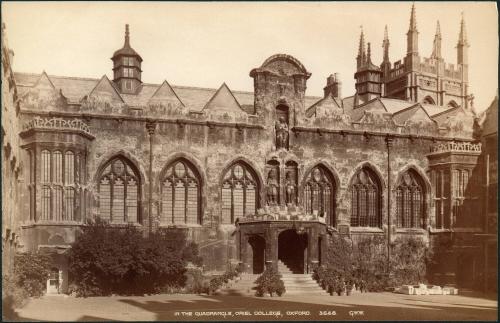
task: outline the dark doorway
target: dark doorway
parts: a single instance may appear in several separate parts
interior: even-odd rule
[[[286,230],[279,234],[278,239],[278,259],[282,262],[295,274],[301,274],[305,273],[306,265],[305,263],[306,257],[305,255],[307,247],[307,234],[298,234],[296,230],[290,229],[291,230]]]
[[[254,235],[249,238],[248,241],[252,249],[252,268],[253,274],[261,274],[264,270],[264,263],[265,263],[264,259],[265,255],[265,239],[260,236]]]
[[[472,255],[463,254],[458,256],[457,263],[457,285],[462,288],[472,288],[476,287],[474,283],[475,274],[475,257]]]
[[[317,246],[318,254],[318,265],[321,266],[322,264],[322,237],[319,237],[318,240],[318,248]]]

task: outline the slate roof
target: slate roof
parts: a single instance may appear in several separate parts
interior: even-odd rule
[[[90,78],[59,76],[49,75],[49,78],[57,90],[61,90],[64,96],[67,97],[70,103],[78,103],[95,88],[100,79]],[[195,87],[171,85],[176,94],[185,106],[192,111],[201,111],[206,104],[214,95],[218,89]],[[120,94],[127,105],[132,106],[146,106],[149,100],[162,84],[157,84],[143,83],[140,91],[136,94]],[[36,83],[42,74],[28,73],[14,73],[15,80],[21,95]],[[243,91],[231,91],[243,110],[249,113],[253,113],[254,100],[254,96],[253,92]],[[312,105],[320,99],[320,97],[308,96],[305,99],[306,108]]]

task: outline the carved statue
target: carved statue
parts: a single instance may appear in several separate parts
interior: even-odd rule
[[[277,149],[283,148],[287,149],[288,147],[288,139],[289,135],[288,130],[289,132],[288,126],[284,118],[285,117],[280,117],[275,126],[276,132],[276,143]]]
[[[276,172],[276,169],[271,169],[269,172],[267,182],[267,203],[270,205],[275,205],[278,203],[278,199],[279,185]]]
[[[295,205],[296,195],[296,190],[294,178],[292,171],[288,171],[285,176],[286,202],[288,204],[290,204]]]

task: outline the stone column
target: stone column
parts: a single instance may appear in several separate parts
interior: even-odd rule
[[[241,233],[241,227],[240,230],[238,234],[239,236],[239,266],[241,271],[243,272],[247,272],[247,266],[248,262],[247,255],[247,242],[248,238],[246,236],[242,231]]]
[[[314,227],[310,227],[308,231],[308,262],[308,266],[306,270],[306,273],[311,273],[313,269],[317,267],[318,263],[318,251],[317,244],[318,244],[316,231]]]
[[[277,270],[278,252],[278,237],[275,228],[269,227],[265,229],[265,255],[266,269],[271,267]]]

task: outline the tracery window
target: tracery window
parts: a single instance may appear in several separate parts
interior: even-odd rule
[[[240,162],[233,165],[224,175],[221,191],[222,203],[222,223],[226,224],[233,223],[238,218],[250,215],[255,215],[258,204],[259,189],[255,174],[250,168],[241,162]]]
[[[192,224],[201,223],[201,189],[200,180],[194,167],[188,162],[184,160],[177,160],[170,164],[165,171],[161,183],[161,213],[160,220],[162,224],[170,223],[183,224],[188,223]]]
[[[381,227],[381,185],[376,175],[368,167],[363,167],[354,177],[351,187],[351,226],[356,227]]]
[[[335,209],[335,186],[331,173],[323,166],[319,165],[312,169],[306,178],[304,188],[304,206],[307,213],[312,214],[316,213],[320,216],[325,218],[327,225],[334,226],[336,225]]]
[[[396,189],[396,202],[397,226],[401,228],[422,228],[424,223],[424,193],[423,195],[424,190],[419,177],[414,171],[410,170],[403,175]]]
[[[75,215],[76,202],[75,183],[75,154],[69,150],[65,152],[58,150],[51,151],[47,149],[41,150],[41,174],[40,178],[41,184],[41,220],[62,221],[72,221],[76,220]],[[31,182],[34,177],[31,172]],[[33,195],[32,200],[34,201]]]
[[[450,196],[451,192],[450,183],[450,171],[443,169],[437,169],[432,171],[431,176],[433,184],[435,194],[434,198],[435,206],[435,222],[436,228],[441,229],[448,229],[451,227],[450,208]]]
[[[140,177],[137,170],[133,167],[131,163],[122,157],[117,157],[109,161],[99,177],[99,184],[98,188],[99,198],[99,214],[101,218],[113,223],[117,223],[140,222],[140,213],[139,209],[140,203]]]

